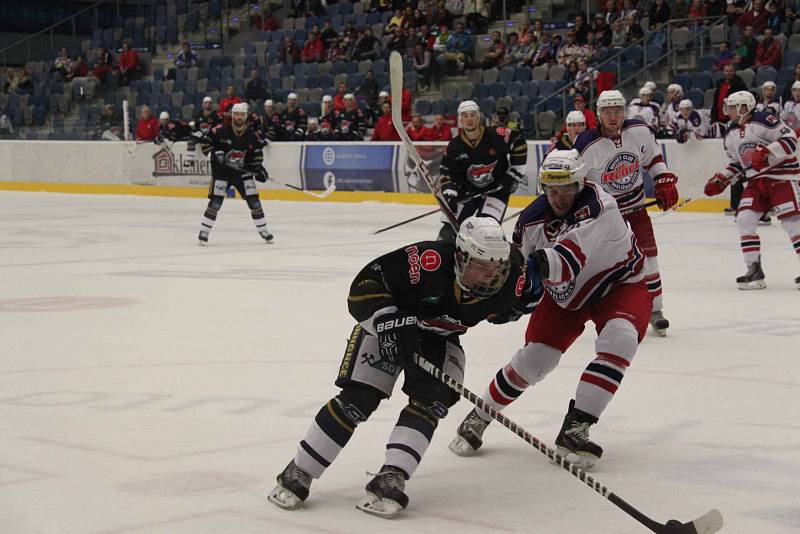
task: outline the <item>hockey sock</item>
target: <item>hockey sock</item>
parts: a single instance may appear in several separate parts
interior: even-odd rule
[[[795,215],[781,220],[781,224],[782,226],[789,236],[794,250],[800,260],[800,216]]]
[[[658,264],[657,256],[645,256],[645,281],[649,292],[653,300],[653,311],[657,311],[661,310],[663,306],[662,287],[661,279]]]
[[[248,197],[247,202],[248,206],[251,211],[251,215],[257,230],[259,232],[266,229],[266,221],[264,212],[262,206],[258,197]]]
[[[428,447],[438,423],[437,418],[425,412],[421,406],[408,404],[402,411],[386,445],[386,455],[385,464],[401,468],[409,477],[413,475]]]
[[[201,222],[201,230],[205,231],[210,232],[216,220],[217,216],[222,204],[222,200],[214,199],[209,201],[209,202]]]
[[[499,370],[482,397],[485,402],[496,410],[500,411],[517,399],[527,387],[536,383],[542,379],[557,366],[561,352],[550,346],[533,342],[518,350],[512,358],[511,362]],[[491,416],[482,410],[476,410],[477,414],[486,421],[491,421]]]
[[[605,324],[596,341],[596,357],[586,368],[580,379],[575,398],[575,407],[598,418],[602,413],[616,392],[629,365],[635,354],[638,347],[638,334],[633,324],[624,319],[612,319]]]
[[[355,422],[345,411],[338,398],[332,399],[320,409],[306,435],[299,445],[294,460],[295,464],[316,478],[320,478],[326,469],[333,462],[352,436],[356,426],[360,421]]]
[[[740,242],[745,264],[748,268],[752,264],[760,260],[760,253],[761,243],[757,231],[758,220],[764,214],[751,210],[741,210],[737,216],[737,225],[740,235]]]

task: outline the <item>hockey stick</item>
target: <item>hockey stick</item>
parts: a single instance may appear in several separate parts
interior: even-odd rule
[[[456,380],[445,373],[419,354],[415,354],[414,358],[418,366],[446,385],[509,429],[550,459],[600,494],[626,513],[657,534],[711,534],[720,530],[723,525],[723,519],[719,510],[713,509],[692,522],[684,523],[677,520],[669,520],[666,524],[662,524],[652,519],[635,508],[574,464],[558,454],[551,448],[529,433],[523,428],[490,406]]]
[[[394,50],[390,55],[391,108],[393,125],[404,144],[407,152],[414,162],[418,173],[424,179],[434,196],[441,210],[445,215],[455,231],[458,231],[459,223],[455,215],[449,207],[431,175],[429,170],[422,159],[404,127],[402,120],[402,112],[403,68],[402,55]]]
[[[620,210],[621,215],[627,215],[634,212],[654,206],[658,205],[658,200],[653,200],[642,205],[628,208]],[[516,212],[504,220],[503,223],[517,218],[523,213],[526,208],[525,208]],[[676,209],[683,206],[687,203],[693,199],[689,198],[670,209]]]
[[[320,199],[324,199],[336,190],[335,183],[331,182],[329,186],[325,190],[320,193],[316,193],[312,191],[303,189],[302,187],[297,186],[277,180],[269,176],[267,179],[291,189],[296,190],[313,197]],[[226,164],[224,166],[232,170],[243,172],[243,169]],[[255,178],[254,174],[244,172],[241,177],[249,176]]]
[[[440,209],[436,209],[400,222],[387,227],[382,228],[371,233],[374,235],[387,231],[434,214],[440,212]],[[492,193],[499,191],[503,186],[498,186],[491,190],[474,195],[458,201],[459,204],[463,204],[475,199],[480,198]]]

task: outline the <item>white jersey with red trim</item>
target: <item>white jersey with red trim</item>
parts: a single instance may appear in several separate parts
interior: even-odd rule
[[[784,103],[780,115],[780,119],[786,123],[789,127],[794,128],[800,127],[800,103],[792,100]]]
[[[621,210],[644,204],[645,194],[643,171],[647,170],[653,178],[668,171],[662,156],[661,148],[657,143],[651,129],[644,122],[637,120],[624,120],[620,137],[615,140],[602,135],[599,127],[582,132],[575,141],[575,147],[581,154],[589,170],[587,180],[601,185],[604,190],[613,196]]]
[[[660,108],[658,104],[653,102],[644,105],[640,100],[638,102],[633,101],[629,104],[627,112],[627,118],[641,120],[654,129],[658,129],[660,114]]]
[[[562,308],[576,310],[586,305],[598,302],[617,284],[638,282],[643,279],[644,256],[638,247],[635,236],[621,215],[614,199],[595,184],[588,182],[582,191],[578,194],[572,207],[565,217],[557,217],[549,205],[546,195],[542,195],[525,209],[516,224],[513,236],[513,244],[520,248],[525,258],[536,250],[543,249],[548,259],[549,273],[543,284],[550,297]]]
[[[794,131],[785,123],[773,114],[766,112],[754,113],[750,120],[746,122],[744,126],[731,126],[724,138],[724,148],[730,161],[723,174],[730,176],[734,176],[746,169],[746,176],[751,179],[764,177],[781,180],[797,180],[800,176],[800,166],[796,155],[797,143],[797,137]],[[759,146],[766,146],[770,153],[768,160],[769,167],[775,165],[770,171],[760,173],[750,168],[753,151]]]

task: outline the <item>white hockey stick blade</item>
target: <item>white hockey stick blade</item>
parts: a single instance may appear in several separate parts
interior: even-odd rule
[[[713,509],[692,522],[698,534],[712,534],[722,529],[723,525],[723,518],[721,513],[717,510]]]
[[[323,192],[319,193],[314,193],[316,192],[306,190],[305,192],[310,195],[320,199],[326,198],[336,190],[335,184],[331,183]]]

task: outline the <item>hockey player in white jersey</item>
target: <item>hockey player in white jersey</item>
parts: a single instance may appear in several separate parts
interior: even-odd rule
[[[525,209],[515,227],[513,242],[528,259],[528,280],[540,279],[545,292],[528,323],[524,346],[515,353],[510,362],[498,371],[483,395],[483,401],[500,411],[519,397],[527,387],[540,381],[558,365],[561,356],[583,332],[586,321],[593,320],[598,334],[595,357],[582,374],[575,394],[555,442],[560,454],[583,468],[590,468],[602,456],[602,448],[589,439],[589,427],[597,421],[613,397],[646,332],[652,304],[644,279],[644,256],[633,233],[621,215],[615,200],[598,185],[585,179],[590,165],[584,162],[576,150],[556,150],[547,155],[538,174],[545,192]],[[459,427],[449,448],[458,455],[472,455],[482,444],[483,433],[491,419],[485,412],[472,410]]]
[[[782,109],[780,99],[777,95],[777,87],[775,83],[771,81],[765,81],[760,88],[760,97],[756,107],[756,112],[760,112],[767,111],[776,116],[779,116]]]
[[[679,84],[670,84],[667,88],[667,93],[666,100],[661,108],[661,117],[660,122],[662,130],[666,130],[671,123],[677,116],[679,112],[679,107],[680,103],[683,99],[684,94],[682,86]]]
[[[792,85],[791,92],[792,96],[792,100],[786,101],[783,106],[780,116],[781,120],[794,129],[800,128],[800,81],[795,81]]]
[[[654,132],[658,130],[659,125],[660,109],[659,105],[653,102],[654,91],[649,86],[643,86],[639,91],[639,102],[631,102],[628,108],[627,118],[632,119],[637,119],[642,121],[652,128]]]
[[[695,110],[692,101],[688,99],[683,99],[679,105],[679,113],[667,127],[667,132],[670,138],[676,139],[678,143],[684,143],[688,141],[701,139],[705,136],[706,126],[701,115]]]
[[[662,288],[657,258],[658,251],[649,214],[644,208],[645,194],[643,172],[647,171],[653,178],[656,198],[662,210],[668,210],[678,202],[677,176],[668,170],[663,160],[661,150],[650,128],[640,120],[624,120],[625,99],[620,91],[611,90],[602,92],[597,101],[599,127],[583,132],[576,141],[575,147],[581,154],[589,169],[587,179],[601,186],[615,198],[621,210],[635,209],[624,216],[631,227],[646,258],[646,283],[653,299],[653,311],[650,322],[659,335],[665,336],[669,323],[663,314]]]
[[[797,157],[797,137],[793,129],[772,114],[754,112],[756,105],[754,96],[746,91],[739,91],[727,97],[724,104],[731,121],[731,126],[724,139],[724,146],[730,162],[724,171],[716,173],[706,184],[705,193],[710,196],[721,194],[728,185],[744,174],[748,178],[739,206],[736,220],[740,236],[740,242],[747,273],[737,279],[738,288],[745,290],[766,288],[766,283],[761,263],[760,240],[757,230],[758,219],[769,209],[773,209],[789,237],[795,252],[800,256],[800,170]],[[800,275],[794,281],[800,290]]]

